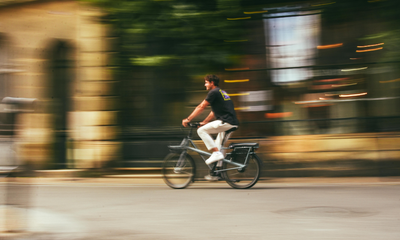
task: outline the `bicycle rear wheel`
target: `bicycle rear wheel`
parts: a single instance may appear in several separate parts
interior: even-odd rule
[[[186,154],[184,159],[179,163],[180,154],[176,153],[171,153],[167,155],[164,161],[162,169],[162,174],[164,181],[168,186],[172,188],[179,189],[185,188],[193,181],[195,173],[195,163],[190,155]]]
[[[225,180],[231,187],[238,189],[245,189],[250,188],[256,184],[259,179],[260,175],[260,163],[254,155],[249,155],[248,160],[247,166],[242,169],[235,169],[223,171],[222,173]],[[237,168],[237,166],[230,163],[224,162],[223,165],[223,169]],[[244,158],[242,162],[234,159],[232,160],[243,165],[244,161]]]

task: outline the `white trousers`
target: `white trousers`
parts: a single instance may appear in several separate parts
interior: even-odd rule
[[[223,140],[225,136],[225,131],[229,130],[234,127],[238,127],[237,126],[229,124],[230,123],[224,123],[220,120],[217,120],[210,122],[205,125],[201,127],[197,130],[199,137],[202,139],[206,146],[209,151],[213,148],[217,148],[221,151],[221,145]],[[214,141],[211,135],[212,134],[218,134],[216,140]]]

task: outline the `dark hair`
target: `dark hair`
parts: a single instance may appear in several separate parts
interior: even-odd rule
[[[210,75],[206,75],[204,79],[210,82],[214,82],[215,87],[216,86],[220,86],[219,85],[220,78],[219,80],[218,76],[212,74]]]

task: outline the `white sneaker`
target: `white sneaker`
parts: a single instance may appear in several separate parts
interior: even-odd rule
[[[206,160],[206,164],[208,165],[217,161],[224,159],[224,155],[219,151],[215,151],[217,152],[213,152],[211,156]]]
[[[182,172],[181,171],[184,169],[181,167],[175,167],[174,169],[174,173],[178,174]]]
[[[210,174],[203,177],[205,178],[205,179],[209,181],[217,181],[221,179],[219,176],[211,176]]]

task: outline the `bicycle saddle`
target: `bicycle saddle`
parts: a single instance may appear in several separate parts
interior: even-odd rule
[[[237,127],[234,127],[230,129],[224,132],[227,134],[230,133],[238,129]]]
[[[231,149],[238,147],[245,147],[258,148],[259,146],[259,144],[257,143],[231,143],[229,146],[230,150]]]

